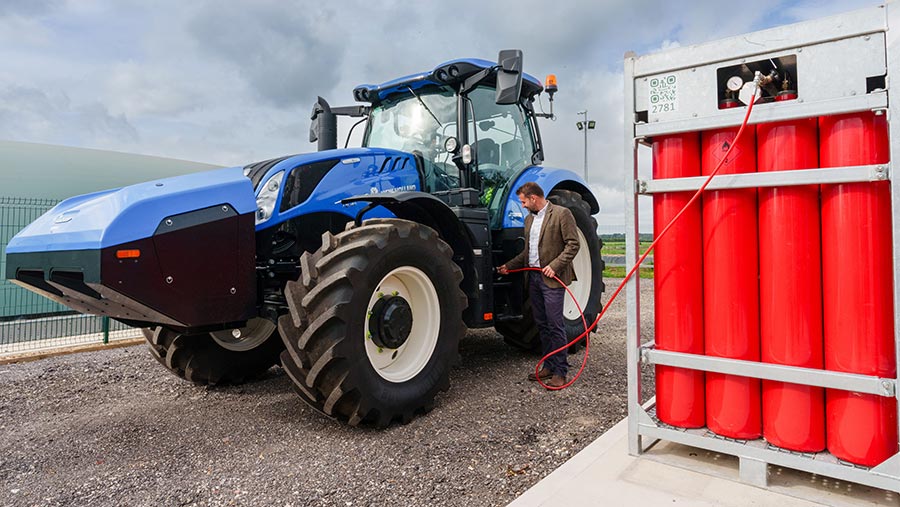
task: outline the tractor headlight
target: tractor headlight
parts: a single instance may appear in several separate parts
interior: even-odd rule
[[[256,219],[255,221],[257,225],[266,221],[272,216],[284,175],[284,171],[280,171],[264,182],[256,199],[257,206]]]

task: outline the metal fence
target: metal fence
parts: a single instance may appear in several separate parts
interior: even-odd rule
[[[604,243],[601,253],[609,276],[617,277],[619,272],[624,269],[626,265],[625,250],[625,225],[612,225],[607,224],[598,226],[598,234]],[[652,232],[640,234],[641,248],[641,253],[643,253],[652,241],[653,237]],[[652,270],[654,258],[652,252],[642,264],[642,271]]]
[[[61,305],[11,283],[5,279],[6,269],[6,247],[10,239],[19,231],[54,206],[57,201],[47,199],[31,198],[0,197],[0,356],[10,355],[61,347],[67,347],[95,343],[107,343],[112,340],[136,337],[140,334],[137,330],[103,317],[78,314]]]

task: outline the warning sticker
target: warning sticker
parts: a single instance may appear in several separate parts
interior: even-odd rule
[[[676,111],[678,104],[677,81],[677,76],[675,74],[650,78],[649,84],[650,114],[656,114],[672,112]]]
[[[723,169],[720,171],[724,174],[730,172],[726,167],[729,167],[731,163],[737,160],[740,160],[740,156],[742,152],[740,145],[735,145],[727,159],[723,163]],[[728,140],[723,141],[719,149],[711,150],[710,153],[713,159],[717,162],[721,161],[724,158],[731,146],[730,142]]]

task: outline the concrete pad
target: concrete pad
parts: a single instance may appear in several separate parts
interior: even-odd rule
[[[627,419],[619,423],[555,471],[511,503],[509,507],[620,505],[760,506],[789,507],[883,505],[900,506],[900,494],[770,465],[768,469],[769,487],[764,489],[739,482],[738,458],[665,441],[657,442],[640,457],[628,456]]]

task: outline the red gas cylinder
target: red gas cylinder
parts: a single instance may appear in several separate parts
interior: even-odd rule
[[[657,244],[654,253],[655,342],[658,349],[671,351],[703,354],[702,264],[701,209],[695,205],[689,208]],[[695,370],[656,365],[656,401],[657,415],[662,422],[675,426],[693,428],[705,426],[704,372]],[[700,137],[698,133],[685,133],[656,138],[653,142],[653,179],[700,176]],[[691,199],[693,192],[674,192],[653,195],[654,236],[659,237],[660,232]]]
[[[825,368],[829,370],[893,378],[896,374],[894,343],[890,183],[883,182],[822,185],[822,242]],[[861,465],[874,466],[899,451],[896,398],[827,389],[826,394],[827,448],[838,458]],[[885,163],[889,161],[887,119],[870,112],[820,118],[820,163],[822,167],[848,166]]]
[[[757,189],[731,189],[706,192],[702,199],[704,332],[705,351],[707,355],[754,361],[760,360],[758,278]],[[760,380],[718,373],[706,373],[706,424],[711,431],[730,438],[753,439],[761,436]],[[702,132],[702,174],[710,174],[724,157],[735,137],[737,127]],[[718,173],[729,174],[756,171],[755,130],[748,127]]]
[[[788,186],[759,189],[760,342],[762,362],[822,369],[823,360],[820,215],[818,186]],[[762,381],[763,436],[772,445],[803,452],[818,452],[825,448],[824,388],[769,381]],[[757,125],[758,168],[761,172],[819,168],[816,118]],[[783,93],[775,100],[789,100],[797,96]]]

